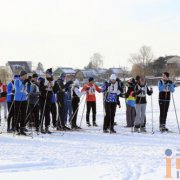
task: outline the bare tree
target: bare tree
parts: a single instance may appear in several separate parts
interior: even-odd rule
[[[152,52],[151,47],[147,46],[143,45],[145,46],[143,46],[140,48],[139,53],[135,54],[131,54],[129,59],[129,63],[130,62],[134,65],[136,65],[136,67],[139,66],[139,68],[142,68],[142,74],[145,75],[146,75],[147,69],[148,64],[152,62],[154,58],[154,56]]]
[[[128,69],[127,67],[119,65],[119,67],[121,70],[119,75],[118,76],[122,78],[123,78],[124,82],[127,77],[128,79],[129,74]]]
[[[96,68],[102,68],[103,66],[103,56],[99,53],[94,53],[92,57],[90,58],[92,63],[95,67]]]
[[[88,69],[96,69],[104,67],[103,66],[103,56],[99,53],[94,53],[92,57],[90,58],[90,62],[88,64],[85,68]]]

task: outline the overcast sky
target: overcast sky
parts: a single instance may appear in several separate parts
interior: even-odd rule
[[[1,66],[5,61],[12,60],[29,60],[35,62],[41,61],[45,67],[68,66],[76,68],[82,68],[88,64],[89,60],[93,53],[98,52],[104,57],[104,67],[108,67],[131,66],[128,61],[129,54],[138,52],[139,48],[143,45],[151,46],[153,52],[156,57],[167,55],[180,55],[180,0],[0,0],[0,54]]]

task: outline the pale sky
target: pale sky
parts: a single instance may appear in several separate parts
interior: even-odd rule
[[[108,67],[131,66],[128,61],[129,53],[136,53],[142,45],[151,46],[153,52],[156,57],[167,55],[180,55],[180,0],[0,0],[0,65],[4,65],[5,61],[16,60],[26,60],[35,62],[36,65],[39,60],[44,64],[45,68],[60,66],[78,68],[82,68],[87,65],[93,53],[98,52],[104,57],[104,67]]]

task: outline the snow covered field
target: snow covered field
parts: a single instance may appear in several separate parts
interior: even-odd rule
[[[170,149],[173,151],[172,160],[173,158],[172,175],[175,179],[176,175],[175,160],[175,155],[178,149],[180,149],[180,136],[178,132],[177,124],[174,111],[173,103],[171,100],[167,121],[167,128],[178,133],[174,133],[162,134],[158,132],[159,118],[158,94],[157,87],[154,87],[153,101],[154,119],[154,126],[155,134],[151,134],[151,98],[148,96],[147,115],[147,129],[149,133],[145,134],[135,133],[131,134],[131,129],[123,127],[126,125],[125,116],[125,104],[124,99],[121,99],[122,109],[117,109],[116,118],[116,122],[119,124],[114,128],[117,130],[117,134],[103,134],[102,131],[103,117],[102,94],[97,94],[97,122],[100,126],[96,128],[92,127],[87,128],[85,122],[85,113],[83,117],[82,127],[86,129],[82,132],[58,132],[51,135],[36,135],[35,133],[33,138],[20,136],[15,136],[5,133],[0,135],[0,180],[18,179],[33,180],[31,179],[40,180],[58,179],[69,180],[73,179],[94,180],[98,179],[103,180],[135,180],[139,179],[143,180],[150,179],[164,179],[165,173],[165,150]],[[180,116],[180,88],[176,88],[176,92],[174,94],[178,117]],[[83,106],[83,102],[79,112],[78,121],[80,124]]]

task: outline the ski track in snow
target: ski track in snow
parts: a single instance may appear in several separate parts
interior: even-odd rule
[[[144,175],[151,174],[151,175],[156,174],[157,170],[165,167],[164,156],[165,158],[164,151],[168,148],[172,149],[173,151],[179,148],[180,136],[178,131],[172,101],[171,103],[167,120],[167,125],[169,128],[177,133],[162,134],[157,132],[159,124],[158,123],[159,111],[156,86],[154,89],[155,92],[153,96],[154,116],[154,126],[155,134],[151,134],[151,115],[150,98],[148,98],[147,113],[147,134],[135,133],[132,134],[130,128],[124,128],[125,124],[125,108],[124,99],[121,99],[122,109],[117,109],[116,118],[116,122],[119,124],[114,128],[117,130],[117,134],[103,134],[102,131],[103,118],[102,99],[102,94],[97,94],[97,122],[100,126],[96,128],[90,127],[86,127],[85,122],[85,114],[83,119],[82,126],[87,130],[74,132],[56,132],[51,135],[47,135],[41,134],[37,136],[34,132],[34,137],[12,136],[14,135],[5,133],[0,136],[0,179],[6,177],[5,174],[23,172],[35,173],[33,171],[55,170],[59,168],[63,170],[74,168],[84,167],[88,169],[90,167],[102,167],[102,172],[96,175],[98,179],[121,179],[125,180],[132,179],[143,179]],[[176,94],[175,102],[180,98],[180,88],[176,88]],[[82,112],[83,103],[82,102],[78,116],[78,122],[80,123]],[[180,113],[180,102],[176,102],[177,113]],[[162,180],[164,176],[162,173]]]

